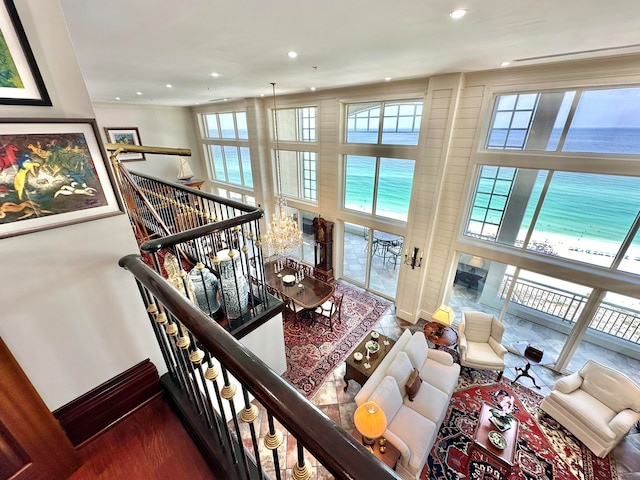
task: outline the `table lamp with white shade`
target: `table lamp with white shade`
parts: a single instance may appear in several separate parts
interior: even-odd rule
[[[455,318],[455,314],[453,310],[450,306],[442,304],[436,311],[432,316],[432,320],[438,323],[438,329],[433,333],[440,338],[444,333],[444,328],[450,326]]]

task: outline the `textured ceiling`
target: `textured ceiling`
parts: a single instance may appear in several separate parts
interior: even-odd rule
[[[105,1],[61,0],[70,33],[93,102],[116,102],[164,105],[192,105],[271,93],[270,82],[276,82],[279,94],[381,82],[387,77],[397,80],[454,72],[465,72],[499,68],[502,61],[512,61],[513,66],[640,52],[640,8],[637,0],[400,0],[396,2],[373,0],[325,0],[321,2],[302,0],[113,0]],[[455,8],[467,8],[469,13],[455,22],[447,15]],[[286,54],[293,49],[299,56],[292,60]],[[211,77],[212,71],[221,75],[217,78]]]

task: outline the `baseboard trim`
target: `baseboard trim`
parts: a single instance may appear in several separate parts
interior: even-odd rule
[[[152,399],[161,394],[162,388],[156,367],[147,359],[133,367],[111,379],[54,411],[53,415],[59,422],[74,446],[78,447],[142,406]]]

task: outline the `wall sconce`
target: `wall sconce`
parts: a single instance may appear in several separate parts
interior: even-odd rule
[[[421,252],[419,259],[418,258],[419,247],[413,247],[413,251],[411,256],[409,256],[408,252],[405,248],[404,257],[404,262],[406,265],[410,265],[413,270],[416,267],[420,267],[423,256]]]

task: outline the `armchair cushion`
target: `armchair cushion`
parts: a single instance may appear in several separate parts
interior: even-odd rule
[[[555,384],[554,389],[559,391],[562,393],[568,394],[578,389],[582,384],[582,378],[577,371],[567,376],[559,379]]]
[[[605,405],[583,390],[579,389],[569,394],[563,394],[556,391],[551,393],[558,404],[571,412],[575,418],[583,424],[588,425],[592,431],[604,440],[609,440],[614,438],[614,432],[609,428],[609,424],[616,414],[613,410]]]
[[[489,343],[474,343],[469,343],[467,353],[464,360],[465,365],[472,367],[490,370],[503,370],[505,365],[501,356],[496,353]]]

